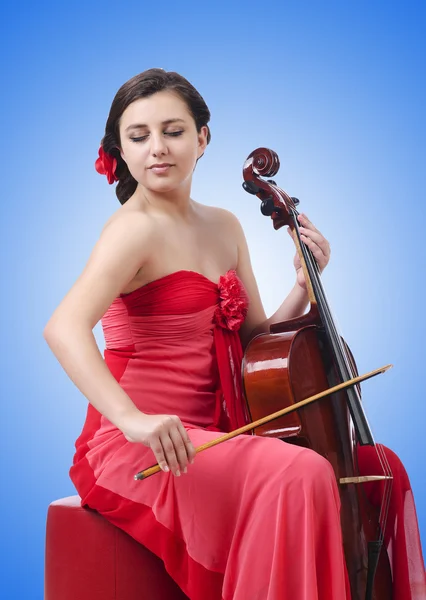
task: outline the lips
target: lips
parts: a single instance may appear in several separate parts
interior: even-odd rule
[[[165,167],[174,166],[168,163],[163,163],[161,164],[155,164],[150,167],[150,169],[157,168],[161,168]]]
[[[154,165],[149,169],[153,172],[152,173],[158,176],[163,176],[163,175],[167,177],[173,165],[167,163],[163,163],[163,166],[160,166]]]

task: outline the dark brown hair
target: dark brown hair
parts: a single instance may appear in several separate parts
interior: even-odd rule
[[[203,98],[193,86],[182,76],[175,72],[168,72],[159,68],[154,68],[145,71],[135,76],[122,85],[114,97],[110,110],[105,129],[105,134],[101,142],[104,151],[117,159],[117,167],[115,173],[119,180],[116,187],[116,195],[122,205],[132,196],[136,189],[137,182],[130,173],[126,163],[121,157],[118,147],[121,147],[119,128],[120,118],[127,107],[134,101],[140,98],[148,97],[163,90],[172,90],[185,101],[194,119],[198,133],[204,125],[208,127],[207,144],[211,138],[210,130],[207,124],[210,119],[210,112]]]

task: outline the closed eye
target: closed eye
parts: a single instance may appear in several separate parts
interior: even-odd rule
[[[182,131],[178,131],[176,132],[165,132],[165,135],[176,137],[182,134],[184,132]],[[147,135],[136,138],[129,138],[134,142],[138,142],[143,141],[148,138],[148,135]]]

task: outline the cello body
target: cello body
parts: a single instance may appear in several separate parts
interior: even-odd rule
[[[308,325],[295,331],[259,335],[247,346],[242,366],[244,391],[251,420],[254,421],[322,391],[335,384],[336,374],[332,363],[327,360],[326,340],[315,325]],[[314,450],[326,458],[332,464],[338,482],[342,477],[354,477],[356,473],[356,439],[346,402],[345,391],[334,394],[328,398],[259,427],[255,431],[256,435],[275,437]],[[339,485],[341,504],[341,523],[345,556],[351,588],[351,600],[363,600],[366,596],[368,565],[368,541],[374,539],[377,516],[357,484]],[[372,600],[392,600],[392,585],[389,562],[383,551],[379,558],[379,564],[375,575]]]
[[[349,390],[342,390],[322,400],[256,428],[253,434],[280,438],[285,443],[297,444],[318,452],[330,462],[336,475],[341,501],[341,524],[344,550],[351,590],[352,600],[392,600],[392,579],[389,560],[385,550],[381,551],[383,539],[383,515],[368,502],[359,479],[357,463],[357,443],[375,445],[360,402],[360,386]],[[329,310],[314,259],[307,249],[301,247],[300,237],[296,247],[300,255],[311,304],[311,310],[301,317],[272,325],[269,333],[261,334],[252,339],[245,350],[242,366],[243,389],[250,418],[255,421],[353,377],[356,372],[355,362],[349,348],[337,332]],[[259,175],[273,176],[279,168],[278,156],[268,149],[260,148],[249,156],[244,166],[245,190],[262,199],[262,213],[272,217],[275,230],[287,224],[297,232],[296,211],[294,201],[271,181],[265,182],[258,179]]]

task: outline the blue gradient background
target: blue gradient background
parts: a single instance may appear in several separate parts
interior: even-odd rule
[[[2,305],[2,434],[1,438],[2,522],[2,597],[12,600],[42,599],[46,509],[52,500],[76,493],[67,476],[77,438],[83,423],[87,401],[67,377],[41,335],[45,324],[83,268],[106,220],[119,206],[113,188],[93,168],[112,98],[124,81],[151,66],[179,71],[197,87],[211,109],[212,141],[195,172],[192,197],[204,203],[227,207],[240,218],[248,239],[253,265],[268,316],[274,312],[293,285],[293,248],[286,232],[274,232],[268,219],[261,217],[257,200],[241,190],[243,161],[259,145],[274,149],[282,161],[277,184],[300,199],[302,209],[332,243],[332,259],[322,278],[338,322],[362,373],[392,361],[395,369],[364,384],[364,402],[375,437],[396,451],[405,464],[413,485],[423,543],[426,539],[424,336],[423,308],[425,252],[424,218],[425,162],[425,17],[421,2],[268,2],[262,14],[258,2],[175,3],[108,2],[19,4],[4,8],[1,40],[2,68]],[[101,350],[104,343],[99,323],[94,331]]]

